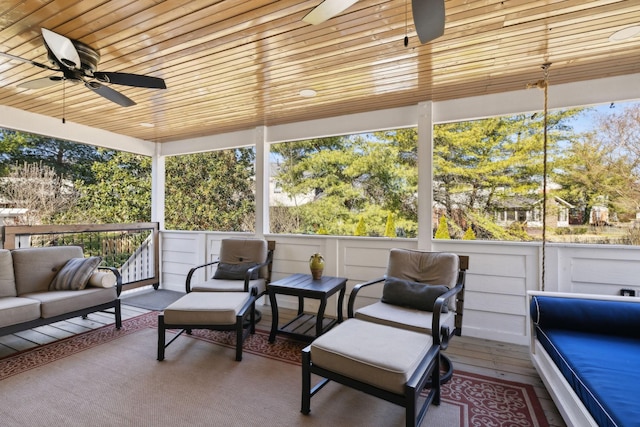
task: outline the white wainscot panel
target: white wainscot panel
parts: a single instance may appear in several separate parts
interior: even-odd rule
[[[473,274],[467,274],[466,283],[465,287],[467,291],[484,292],[492,294],[506,294],[524,296],[527,290],[525,278],[521,277],[491,276],[480,276]]]
[[[640,263],[637,259],[621,260],[617,260],[594,258],[580,258],[576,257],[571,260],[571,282],[613,285],[623,286],[638,285],[638,279],[640,276]]]
[[[465,315],[467,309],[474,310],[509,314],[526,316],[526,304],[522,297],[518,295],[510,295],[483,293],[468,291],[465,294],[465,299],[464,303]]]
[[[463,321],[462,335],[523,345],[528,345],[529,342],[526,317],[510,315],[496,312],[465,310]]]

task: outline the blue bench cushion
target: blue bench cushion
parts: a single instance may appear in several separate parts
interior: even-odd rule
[[[599,426],[620,426],[637,425],[640,421],[640,408],[637,397],[640,393],[640,340],[637,332],[640,316],[640,304],[623,302],[601,301],[583,299],[534,297],[531,305],[532,319],[536,325],[537,339],[545,349]]]

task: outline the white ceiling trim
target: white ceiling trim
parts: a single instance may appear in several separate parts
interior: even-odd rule
[[[101,147],[151,156],[155,153],[155,143],[83,125],[68,121],[63,124],[61,119],[29,112],[11,107],[0,105],[0,127],[47,136],[60,139]]]

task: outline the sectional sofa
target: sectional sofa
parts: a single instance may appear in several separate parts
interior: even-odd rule
[[[531,358],[546,387],[568,426],[623,426],[640,425],[640,405],[637,400],[640,393],[640,298],[544,292],[529,292],[530,306],[530,323],[532,327]]]
[[[9,250],[0,249],[0,336],[75,317],[84,316],[95,311],[111,311],[114,315],[116,328],[121,328],[121,309],[119,296],[121,291],[122,281],[120,274],[115,268],[98,266],[102,259],[98,257],[85,257],[82,248],[75,246],[55,246]]]

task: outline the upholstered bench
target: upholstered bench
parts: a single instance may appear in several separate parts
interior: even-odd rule
[[[302,351],[302,414],[309,414],[311,397],[331,380],[405,407],[406,415],[406,426],[415,426],[420,424],[431,403],[440,404],[439,355],[439,345],[434,345],[430,335],[351,318],[319,337]],[[431,389],[418,409],[418,402],[421,392],[427,385]],[[311,387],[311,373],[324,377],[316,386]]]
[[[236,360],[240,361],[242,357],[242,348],[244,340],[248,335],[255,333],[255,297],[254,292],[193,292],[187,294],[167,307],[158,317],[158,361],[164,360],[165,349],[186,330],[189,335],[192,329],[236,330]],[[165,329],[182,329],[169,343],[165,344]]]

